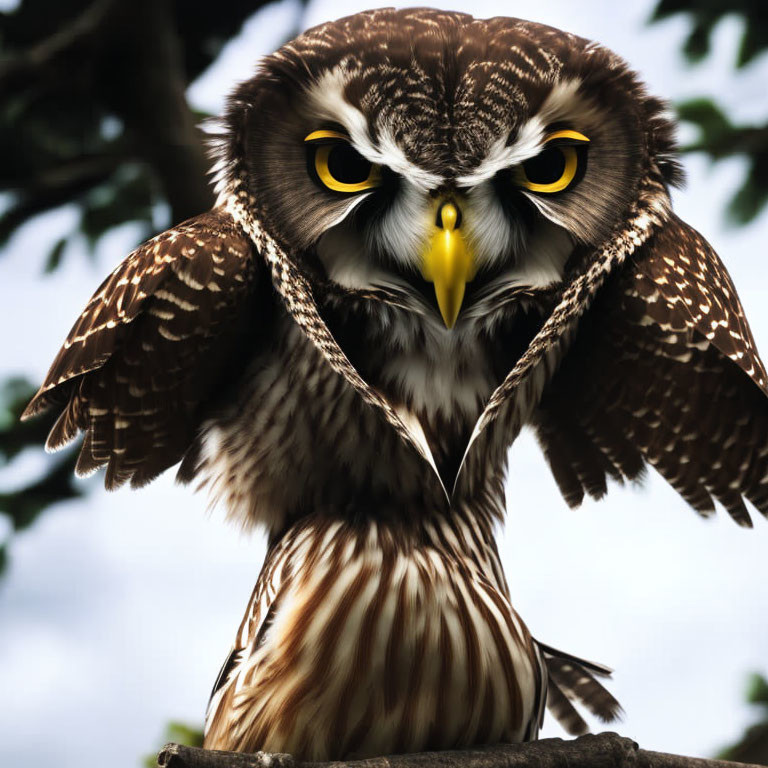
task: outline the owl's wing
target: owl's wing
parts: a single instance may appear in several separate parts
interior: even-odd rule
[[[251,243],[228,215],[215,210],[189,220],[145,243],[128,256],[100,286],[68,335],[43,384],[23,415],[25,419],[53,406],[61,411],[48,439],[47,449],[55,450],[73,439],[81,429],[86,434],[77,465],[77,474],[86,475],[107,464],[105,485],[112,489],[128,481],[134,486],[144,485],[181,458],[194,438],[204,406],[217,387],[225,386],[238,357],[233,353],[253,324],[258,265]]]
[[[607,475],[619,480],[639,478],[647,464],[654,466],[694,509],[704,516],[712,514],[717,500],[740,525],[752,526],[744,498],[768,516],[768,394],[765,371],[728,272],[705,240],[694,230],[675,217],[649,240],[601,291],[581,321],[573,344],[545,392],[533,420],[538,437],[565,500],[576,507],[587,493],[597,499],[605,493]]]

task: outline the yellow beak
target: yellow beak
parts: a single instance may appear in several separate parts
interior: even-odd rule
[[[466,284],[474,278],[476,270],[474,259],[468,248],[460,229],[460,211],[453,202],[443,202],[438,209],[438,226],[430,241],[422,261],[422,276],[434,284],[437,302],[446,327],[450,330],[455,325],[464,297]]]

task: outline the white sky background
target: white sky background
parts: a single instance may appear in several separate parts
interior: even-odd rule
[[[172,718],[200,724],[211,685],[230,644],[259,571],[264,549],[261,538],[243,538],[217,515],[207,516],[203,497],[174,486],[171,472],[146,490],[107,495],[100,487],[85,500],[62,504],[13,542],[10,568],[0,589],[0,766],[91,768],[107,750],[113,766],[137,766],[139,757],[160,744],[164,724]],[[525,433],[512,450],[509,484],[510,513],[501,546],[516,607],[535,635],[546,642],[616,667],[614,690],[628,714],[618,729],[647,748],[704,756],[738,736],[751,719],[742,694],[748,671],[768,672],[768,524],[758,518],[755,531],[741,531],[724,514],[704,523],[654,474],[642,490],[612,487],[607,499],[572,512],[565,505],[531,436]],[[652,2],[444,2],[441,7],[472,11],[476,16],[513,15],[551,24],[605,43],[629,60],[657,94],[672,100],[713,93],[737,119],[763,118],[768,111],[766,56],[739,76],[733,75],[739,24],[729,20],[717,29],[715,55],[703,65],[687,67],[678,52],[687,25],[682,19],[645,27]],[[126,226],[103,242],[94,265],[78,246],[65,253],[65,267],[51,278],[40,277],[49,244],[76,224],[75,213],[63,209],[19,231],[0,263],[0,378],[14,372],[40,380],[70,325],[104,275],[136,245],[136,229]],[[685,157],[689,186],[674,196],[677,211],[706,236],[724,258],[736,284],[762,351],[768,353],[768,274],[765,268],[768,214],[744,229],[728,229],[723,220],[724,205],[742,176],[739,160],[712,168],[701,157]],[[276,48],[290,27],[296,5],[284,0],[254,19],[189,93],[194,105],[217,112],[232,84],[249,76],[257,57]],[[307,26],[372,6],[349,0],[312,3],[306,15]],[[27,455],[13,471],[0,471],[0,488],[21,483],[42,465]],[[544,735],[563,735],[550,721]]]

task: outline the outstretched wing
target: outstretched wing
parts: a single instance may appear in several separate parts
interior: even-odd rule
[[[581,323],[569,353],[545,393],[533,419],[540,442],[563,496],[572,507],[580,503],[586,492],[597,499],[605,493],[607,475],[619,480],[640,477],[646,464],[654,466],[694,509],[705,516],[714,513],[717,500],[740,525],[752,526],[744,498],[768,516],[768,391],[765,373],[739,300],[725,268],[707,242],[695,230],[673,217],[602,290]]]
[[[195,436],[203,409],[217,387],[222,387],[246,351],[236,349],[253,330],[258,263],[252,244],[229,215],[215,210],[189,220],[141,245],[103,282],[75,324],[52,365],[44,383],[23,414],[24,419],[53,406],[62,411],[46,442],[51,451],[63,446],[83,430],[85,437],[77,465],[77,474],[87,474],[107,464],[106,487],[114,488],[130,480],[133,486],[144,485],[181,458]]]

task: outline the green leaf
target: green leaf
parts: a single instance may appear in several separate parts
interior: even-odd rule
[[[742,25],[741,39],[736,64],[737,68],[744,67],[762,53],[768,49],[768,5],[762,0],[736,0],[726,3],[721,0],[660,0],[648,19],[652,23],[664,20],[679,14],[684,14],[690,21],[690,29],[683,46],[684,55],[692,62],[699,62],[710,53],[712,34],[716,26],[728,16],[737,17]]]
[[[49,274],[56,270],[60,266],[61,258],[68,241],[68,237],[61,237],[54,245],[50,251],[45,263],[44,269],[44,273]]]
[[[749,18],[745,20],[744,29],[737,57],[737,67],[742,68],[749,64],[768,49],[768,14],[764,3],[762,8],[758,9],[757,14],[763,18]]]
[[[149,230],[152,225],[152,210],[155,197],[154,182],[146,168],[138,165],[131,165],[120,169],[108,183],[94,189],[81,202],[81,213],[80,230],[84,234],[91,249],[96,245],[97,241],[111,229],[121,225],[128,221],[143,221]]]
[[[203,743],[203,729],[177,721],[171,721],[165,727],[163,743],[157,749],[167,743],[172,742],[193,747],[202,747]],[[142,763],[145,768],[157,768],[157,753],[143,757]]]
[[[694,26],[684,44],[683,51],[687,59],[693,63],[697,63],[703,60],[710,52],[710,40],[712,27],[705,23],[701,23]]]
[[[749,679],[747,690],[747,702],[754,704],[759,704],[768,705],[768,679],[762,675],[755,673]]]
[[[21,414],[36,391],[29,381],[20,377],[11,377],[0,384],[0,466],[8,462],[28,447],[42,446],[55,419],[52,413],[25,422],[20,421]]]
[[[167,725],[166,734],[168,741],[170,741],[192,747],[202,747],[203,741],[203,730],[197,727],[177,721],[172,721]]]
[[[75,485],[74,467],[76,462],[77,450],[70,449],[56,462],[43,475],[40,479],[15,491],[0,493],[0,510],[10,517],[15,531],[20,531],[30,527],[47,508],[55,503],[80,497],[84,491],[84,487]]]
[[[681,12],[689,10],[689,4],[684,0],[660,0],[653,11],[650,18],[651,22],[658,21],[669,18],[671,16]]]
[[[728,143],[728,137],[733,134],[735,129],[728,117],[710,98],[697,98],[676,105],[677,112],[680,120],[694,124],[700,129],[700,140],[694,149],[712,152],[714,148]]]
[[[746,225],[755,219],[760,213],[768,202],[768,173],[761,171],[761,165],[768,165],[768,161],[761,163],[759,159],[753,158],[750,170],[744,182],[728,204],[727,215],[731,222],[737,225]]]

